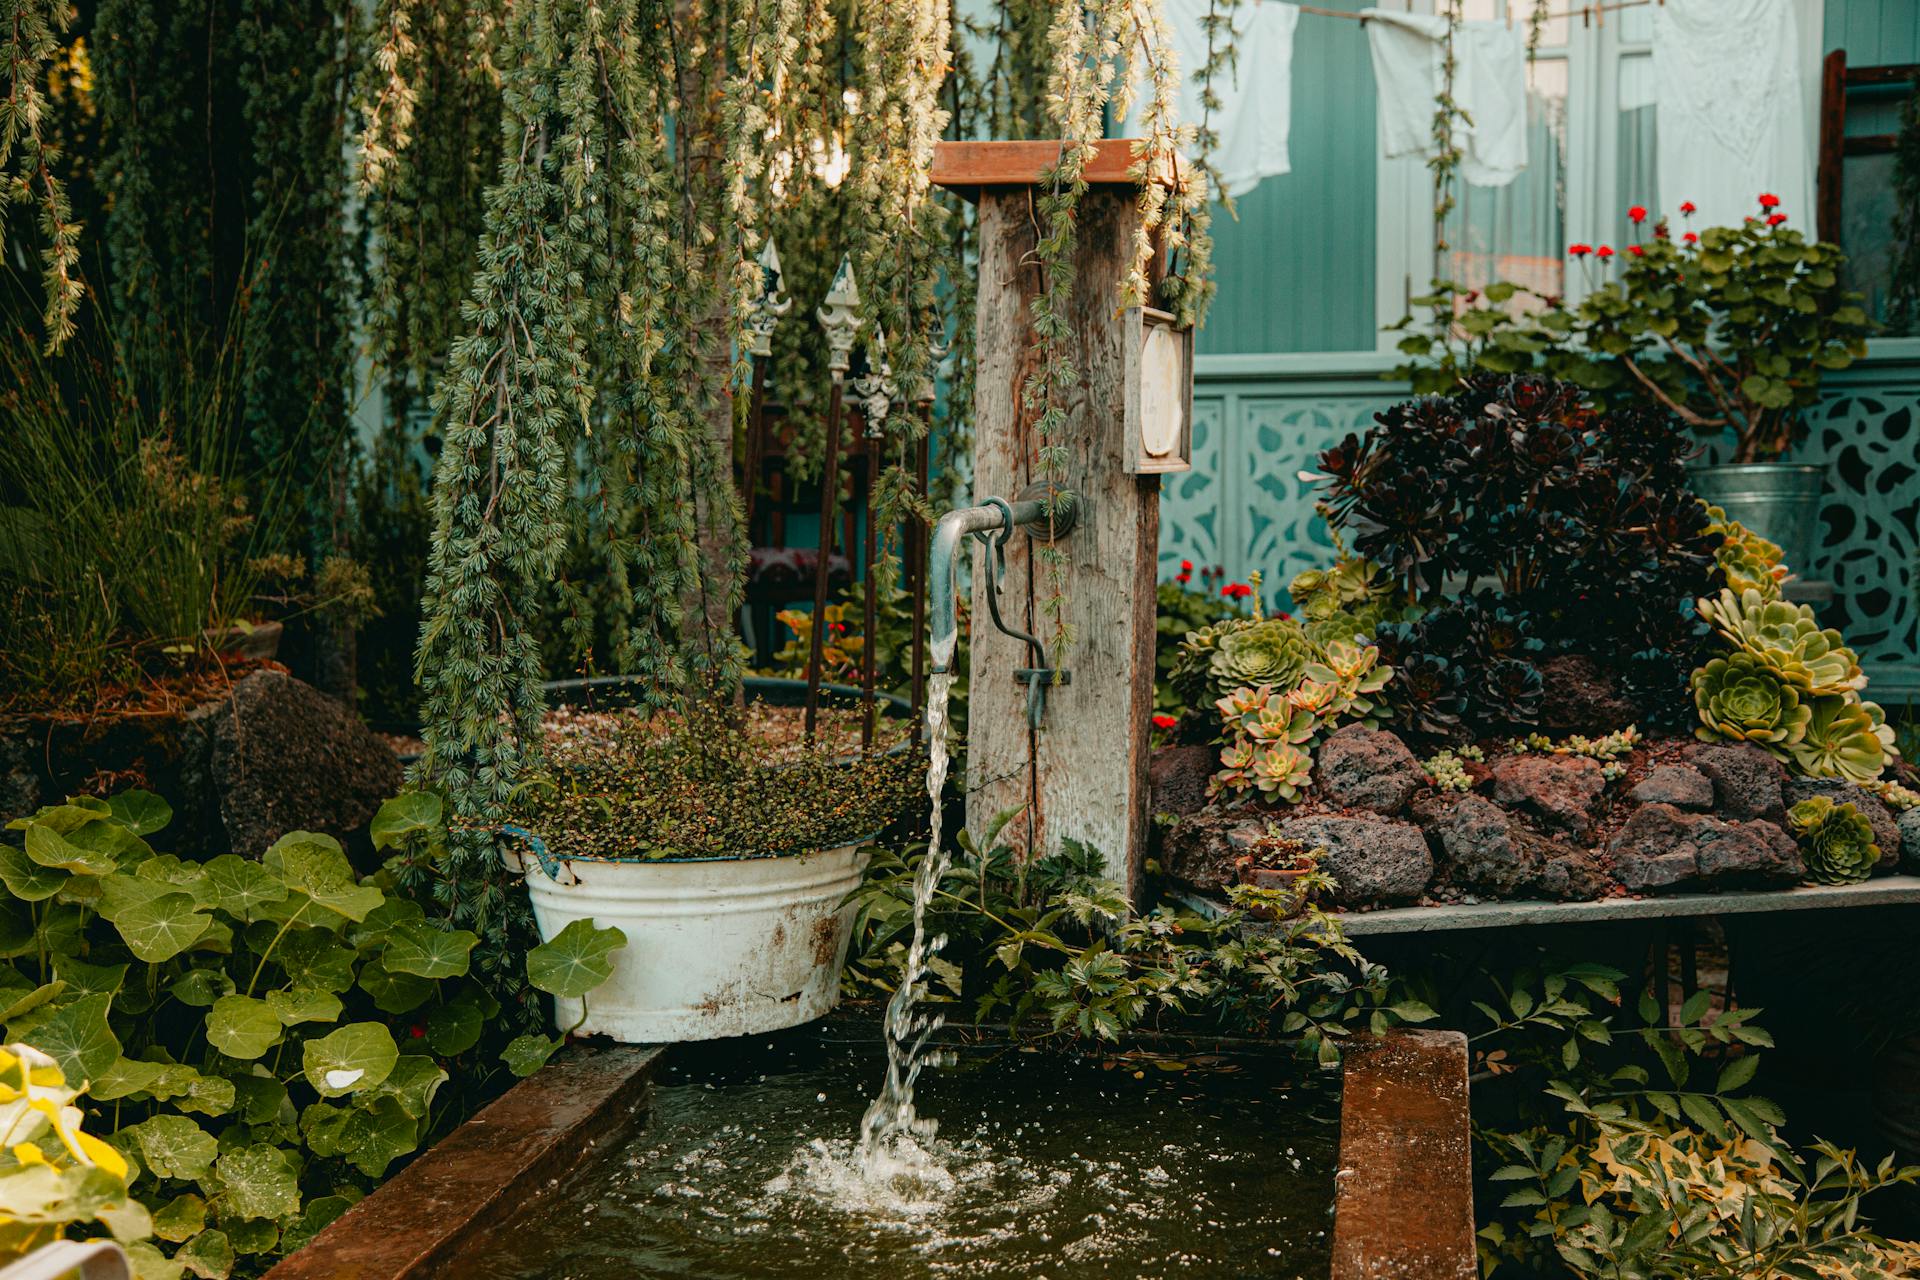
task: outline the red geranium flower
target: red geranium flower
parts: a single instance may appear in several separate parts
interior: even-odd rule
[[[1698,243],[1699,237],[1696,233],[1689,231],[1683,234],[1682,241],[1688,244]]]
[[[1770,210],[1776,208],[1781,202],[1777,195],[1769,193],[1762,193],[1758,198],[1759,204],[1762,209]]]
[[[1175,727],[1178,722],[1177,717],[1163,713],[1156,713],[1151,718],[1151,722],[1154,727],[1163,730],[1169,730]]]
[[[1183,559],[1180,564],[1180,568],[1183,573],[1190,573],[1194,567],[1192,561]]]
[[[1251,596],[1253,590],[1248,584],[1236,582],[1222,586],[1222,595],[1232,599],[1243,599]]]
[[[1643,256],[1643,249],[1641,245],[1629,245],[1627,251],[1636,257]]]
[[[1569,256],[1576,257],[1583,257],[1592,252],[1591,246],[1581,243],[1570,245],[1568,250]]]
[[[1680,212],[1684,215],[1690,216],[1697,211],[1697,207],[1692,201],[1684,201],[1679,207]]]
[[[1637,225],[1643,222],[1647,215],[1647,209],[1639,204],[1629,207],[1628,216],[1631,222]]]
[[[1787,221],[1788,215],[1782,213],[1776,212],[1769,215],[1766,220],[1767,225],[1771,227],[1777,226]]]
[[[1594,250],[1596,257],[1603,260],[1614,256],[1614,251],[1610,246],[1602,245]]]
[[[1655,223],[1653,230],[1654,237],[1664,240],[1669,238],[1670,232],[1665,222]]]

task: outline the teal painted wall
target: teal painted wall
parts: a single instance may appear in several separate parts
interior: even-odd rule
[[[1920,63],[1920,5],[1911,0],[1826,0],[1824,12],[1825,49],[1845,48],[1853,65]]]
[[[1360,22],[1304,16],[1296,29],[1290,143],[1291,173],[1269,179],[1237,201],[1237,221],[1216,206],[1214,225],[1218,294],[1196,346],[1200,354],[1365,350],[1375,347],[1375,91],[1367,39]],[[1365,0],[1322,0],[1322,6],[1354,10],[1365,7]],[[1263,75],[1265,68],[1242,64],[1239,76]]]

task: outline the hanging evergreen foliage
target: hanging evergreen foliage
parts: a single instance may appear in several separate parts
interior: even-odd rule
[[[47,351],[57,351],[73,333],[75,312],[85,291],[78,274],[80,227],[74,218],[64,185],[58,177],[47,118],[49,108],[44,79],[70,21],[67,0],[0,0],[0,117],[0,212],[8,205],[31,205],[37,208],[44,307],[42,322]],[[4,221],[0,221],[0,250],[7,248]]]

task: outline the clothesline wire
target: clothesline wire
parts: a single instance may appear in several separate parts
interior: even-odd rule
[[[1588,5],[1539,15],[1542,21],[1578,18],[1586,19],[1593,15],[1646,6],[1656,3],[1664,4],[1665,0],[1613,0],[1613,2]],[[1356,11],[1330,9],[1306,4],[1295,6],[1303,13],[1354,20],[1363,22],[1367,20],[1366,15]],[[1528,21],[1534,20],[1530,14],[1525,16]]]

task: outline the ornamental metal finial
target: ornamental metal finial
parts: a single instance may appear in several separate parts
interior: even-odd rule
[[[944,323],[928,326],[930,331],[927,340],[926,365],[927,373],[922,376],[916,389],[915,401],[922,405],[930,405],[937,396],[937,378],[950,349],[950,344],[946,338]]]
[[[892,400],[899,393],[887,357],[884,331],[877,327],[865,353],[866,370],[851,381],[851,391],[861,405],[865,419],[865,437],[873,439],[882,438],[884,424],[890,412]]]
[[[850,259],[844,256],[816,318],[826,332],[829,354],[829,367],[836,380],[841,379],[848,370],[857,332],[863,323],[859,315],[859,294]]]
[[[771,356],[771,338],[779,320],[792,309],[792,299],[780,296],[784,281],[777,249],[772,238],[768,237],[758,258],[763,278],[763,292],[752,302],[747,322],[750,355],[765,358]]]

